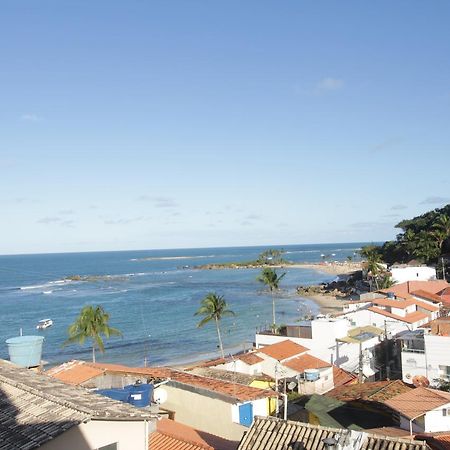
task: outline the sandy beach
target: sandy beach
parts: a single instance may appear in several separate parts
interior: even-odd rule
[[[335,275],[340,275],[349,274],[362,269],[362,263],[358,262],[334,262],[330,263],[324,262],[325,263],[305,263],[293,264],[286,267],[312,269],[320,271],[328,274]]]

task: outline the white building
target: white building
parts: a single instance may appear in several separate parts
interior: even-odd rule
[[[401,355],[402,365],[402,378],[404,382],[412,384],[418,384],[429,383],[432,385],[437,385],[439,380],[450,381],[450,318],[445,317],[432,321],[421,329],[414,332],[404,333],[399,336],[402,343],[402,351]]]
[[[400,427],[413,433],[430,433],[444,431],[450,431],[450,393],[423,387],[419,387],[408,392],[395,396],[384,403],[397,413]]]
[[[390,270],[392,278],[395,284],[398,284],[410,281],[429,281],[436,280],[436,269],[432,267],[424,266],[417,266],[399,265],[397,266],[392,266]]]

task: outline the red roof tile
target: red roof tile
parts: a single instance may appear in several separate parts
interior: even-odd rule
[[[334,386],[338,386],[347,385],[351,383],[355,383],[357,381],[357,377],[354,375],[338,367],[334,366],[333,367],[333,376]]]
[[[419,311],[414,312],[406,315],[407,316],[402,317],[398,315],[389,312],[377,307],[369,307],[368,310],[372,311],[372,312],[386,316],[400,321],[410,323],[414,323],[424,319],[428,318],[428,315]]]
[[[396,396],[384,402],[387,405],[409,419],[413,419],[441,406],[450,403],[450,393],[423,387],[420,387]]]
[[[309,354],[306,354],[301,356],[290,359],[282,364],[302,374],[306,369],[317,369],[322,368],[331,367],[331,364],[324,361]]]
[[[403,300],[405,299],[398,300],[385,298],[383,299],[375,299],[371,300],[372,303],[376,305],[383,306],[392,307],[400,309],[404,309],[410,306],[415,304],[415,300]]]
[[[378,402],[383,402],[402,393],[408,392],[414,389],[399,380],[392,381],[388,381],[368,382],[360,384],[354,384],[336,387],[324,395],[335,398],[342,401],[367,400]]]
[[[380,292],[386,293],[389,292],[394,292],[395,295],[406,295],[414,291],[421,290],[435,294],[450,286],[447,282],[443,280],[433,280],[431,281],[410,281],[398,284],[393,286],[389,288],[380,290]]]
[[[431,334],[439,336],[450,336],[450,317],[441,317],[439,318],[429,322],[421,327],[422,328],[429,328],[431,332]]]
[[[437,295],[434,293],[428,292],[424,290],[421,289],[411,292],[412,295],[418,297],[425,299],[430,301],[437,302],[437,303],[442,301],[439,295]]]
[[[263,361],[264,360],[255,353],[248,353],[239,356],[236,358],[234,359],[238,359],[248,365],[253,365]]]
[[[257,351],[271,357],[279,361],[299,355],[309,350],[309,349],[290,340],[285,340],[275,344],[269,345],[262,348]]]
[[[428,311],[432,312],[436,312],[440,310],[440,309],[438,306],[432,305],[428,303],[416,300],[414,301],[417,306]]]
[[[80,385],[104,373],[105,372],[101,369],[87,365],[84,361],[73,360],[46,371],[46,374],[51,377],[72,385]]]
[[[149,449],[154,450],[233,450],[237,448],[237,443],[232,442],[211,434],[204,432],[198,431],[190,427],[168,419],[164,418],[157,422],[157,427],[155,432],[151,433],[150,438]]]

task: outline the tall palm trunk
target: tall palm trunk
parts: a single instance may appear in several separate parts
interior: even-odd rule
[[[94,364],[96,362],[95,353],[95,345],[93,345],[92,348],[92,360]]]
[[[222,358],[224,358],[224,353],[222,341],[219,324],[217,317],[215,317],[215,319],[217,331],[218,336],[219,344],[220,349]]]
[[[272,330],[275,330],[276,321],[275,308],[275,299],[273,289],[271,289],[272,305],[272,319],[273,317],[272,324]]]

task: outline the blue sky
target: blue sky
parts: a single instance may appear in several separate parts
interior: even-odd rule
[[[0,170],[0,203],[3,214],[0,254],[42,252],[369,241],[392,239],[397,232],[395,223],[450,202],[450,57],[450,2],[396,1],[214,1],[33,1],[9,0],[2,2],[0,18]]]

